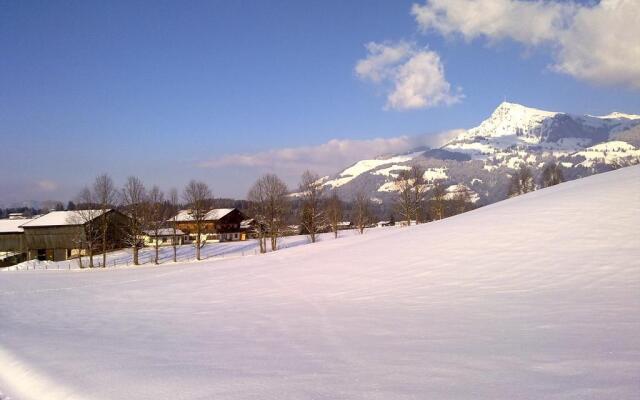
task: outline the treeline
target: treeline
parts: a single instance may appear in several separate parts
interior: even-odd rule
[[[561,166],[554,162],[547,162],[544,166],[538,180],[537,185],[532,172],[531,169],[524,164],[521,164],[519,169],[515,171],[511,178],[508,190],[507,197],[513,197],[533,191],[539,188],[544,188],[556,185],[565,181]]]

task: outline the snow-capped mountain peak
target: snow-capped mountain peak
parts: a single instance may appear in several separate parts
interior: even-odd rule
[[[437,180],[448,185],[463,185],[478,194],[480,202],[486,204],[504,198],[511,172],[523,165],[529,166],[536,175],[550,161],[559,163],[563,167],[566,180],[622,166],[640,163],[640,115],[626,114],[615,112],[604,116],[578,115],[560,112],[547,111],[504,101],[478,126],[466,131],[439,149],[418,149],[402,154],[390,155],[359,161],[339,173],[324,180],[324,185],[332,189],[339,188],[342,196],[348,197],[355,190],[366,190],[378,197],[393,196],[398,190],[395,180],[400,171],[408,169],[412,163],[419,163],[425,170],[425,179],[430,182]]]
[[[521,136],[535,138],[539,138],[547,126],[551,124],[553,118],[562,113],[546,111],[528,107],[516,103],[502,102],[494,111],[489,118],[483,121],[478,127],[470,129],[462,135],[459,139],[471,139],[476,137],[493,138],[508,136]]]

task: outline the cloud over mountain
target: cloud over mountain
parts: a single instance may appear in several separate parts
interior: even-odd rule
[[[252,153],[226,155],[221,157],[201,162],[200,166],[205,168],[228,167],[236,167],[257,168],[285,174],[299,174],[306,169],[310,169],[322,174],[330,173],[363,158],[371,158],[384,154],[405,152],[421,146],[439,147],[459,134],[462,130],[452,130],[433,135],[403,136],[388,138],[379,138],[366,140],[334,139],[320,145],[278,149]]]
[[[370,81],[374,83],[386,85],[388,91],[386,109],[405,110],[426,108],[457,103],[463,97],[461,93],[452,91],[450,83],[446,80],[443,65],[439,56],[436,52],[426,49],[420,49],[414,44],[401,41],[396,43],[379,43],[371,42],[366,45],[368,52],[367,57],[358,61],[355,68],[355,72],[360,79]]]

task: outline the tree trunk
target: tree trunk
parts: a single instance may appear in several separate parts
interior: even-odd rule
[[[156,235],[155,248],[155,264],[158,265],[159,263],[159,248],[158,239]]]
[[[196,240],[196,258],[199,262],[200,258],[200,253],[201,235],[199,230],[197,231]]]
[[[104,219],[104,212],[103,214],[103,227],[102,248],[102,267],[105,268],[106,266],[106,259],[107,239],[107,222],[105,217]]]
[[[172,240],[173,254],[173,261],[174,263],[177,262],[177,247],[176,243],[177,239],[175,224],[175,220],[174,219],[173,236]]]
[[[135,242],[132,248],[133,256],[133,264],[135,265],[139,265],[139,251],[136,243]]]
[[[93,258],[93,254],[92,243],[89,243],[88,253],[89,255],[89,268],[94,268]]]

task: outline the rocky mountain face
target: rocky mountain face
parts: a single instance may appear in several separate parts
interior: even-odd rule
[[[418,163],[426,169],[425,178],[430,185],[437,181],[444,183],[450,191],[463,185],[471,189],[478,204],[488,204],[505,198],[511,173],[523,164],[529,167],[537,179],[545,163],[552,161],[561,164],[566,181],[629,165],[640,163],[640,115],[629,115],[615,112],[604,116],[578,115],[540,110],[513,103],[502,102],[491,115],[478,126],[468,130],[440,148],[434,149],[419,148],[407,153],[359,161],[336,175],[323,178],[323,183],[327,189],[336,189],[343,198],[350,199],[356,191],[366,191],[374,202],[384,202],[392,199],[397,191],[395,180],[401,170],[410,168],[411,163]]]

